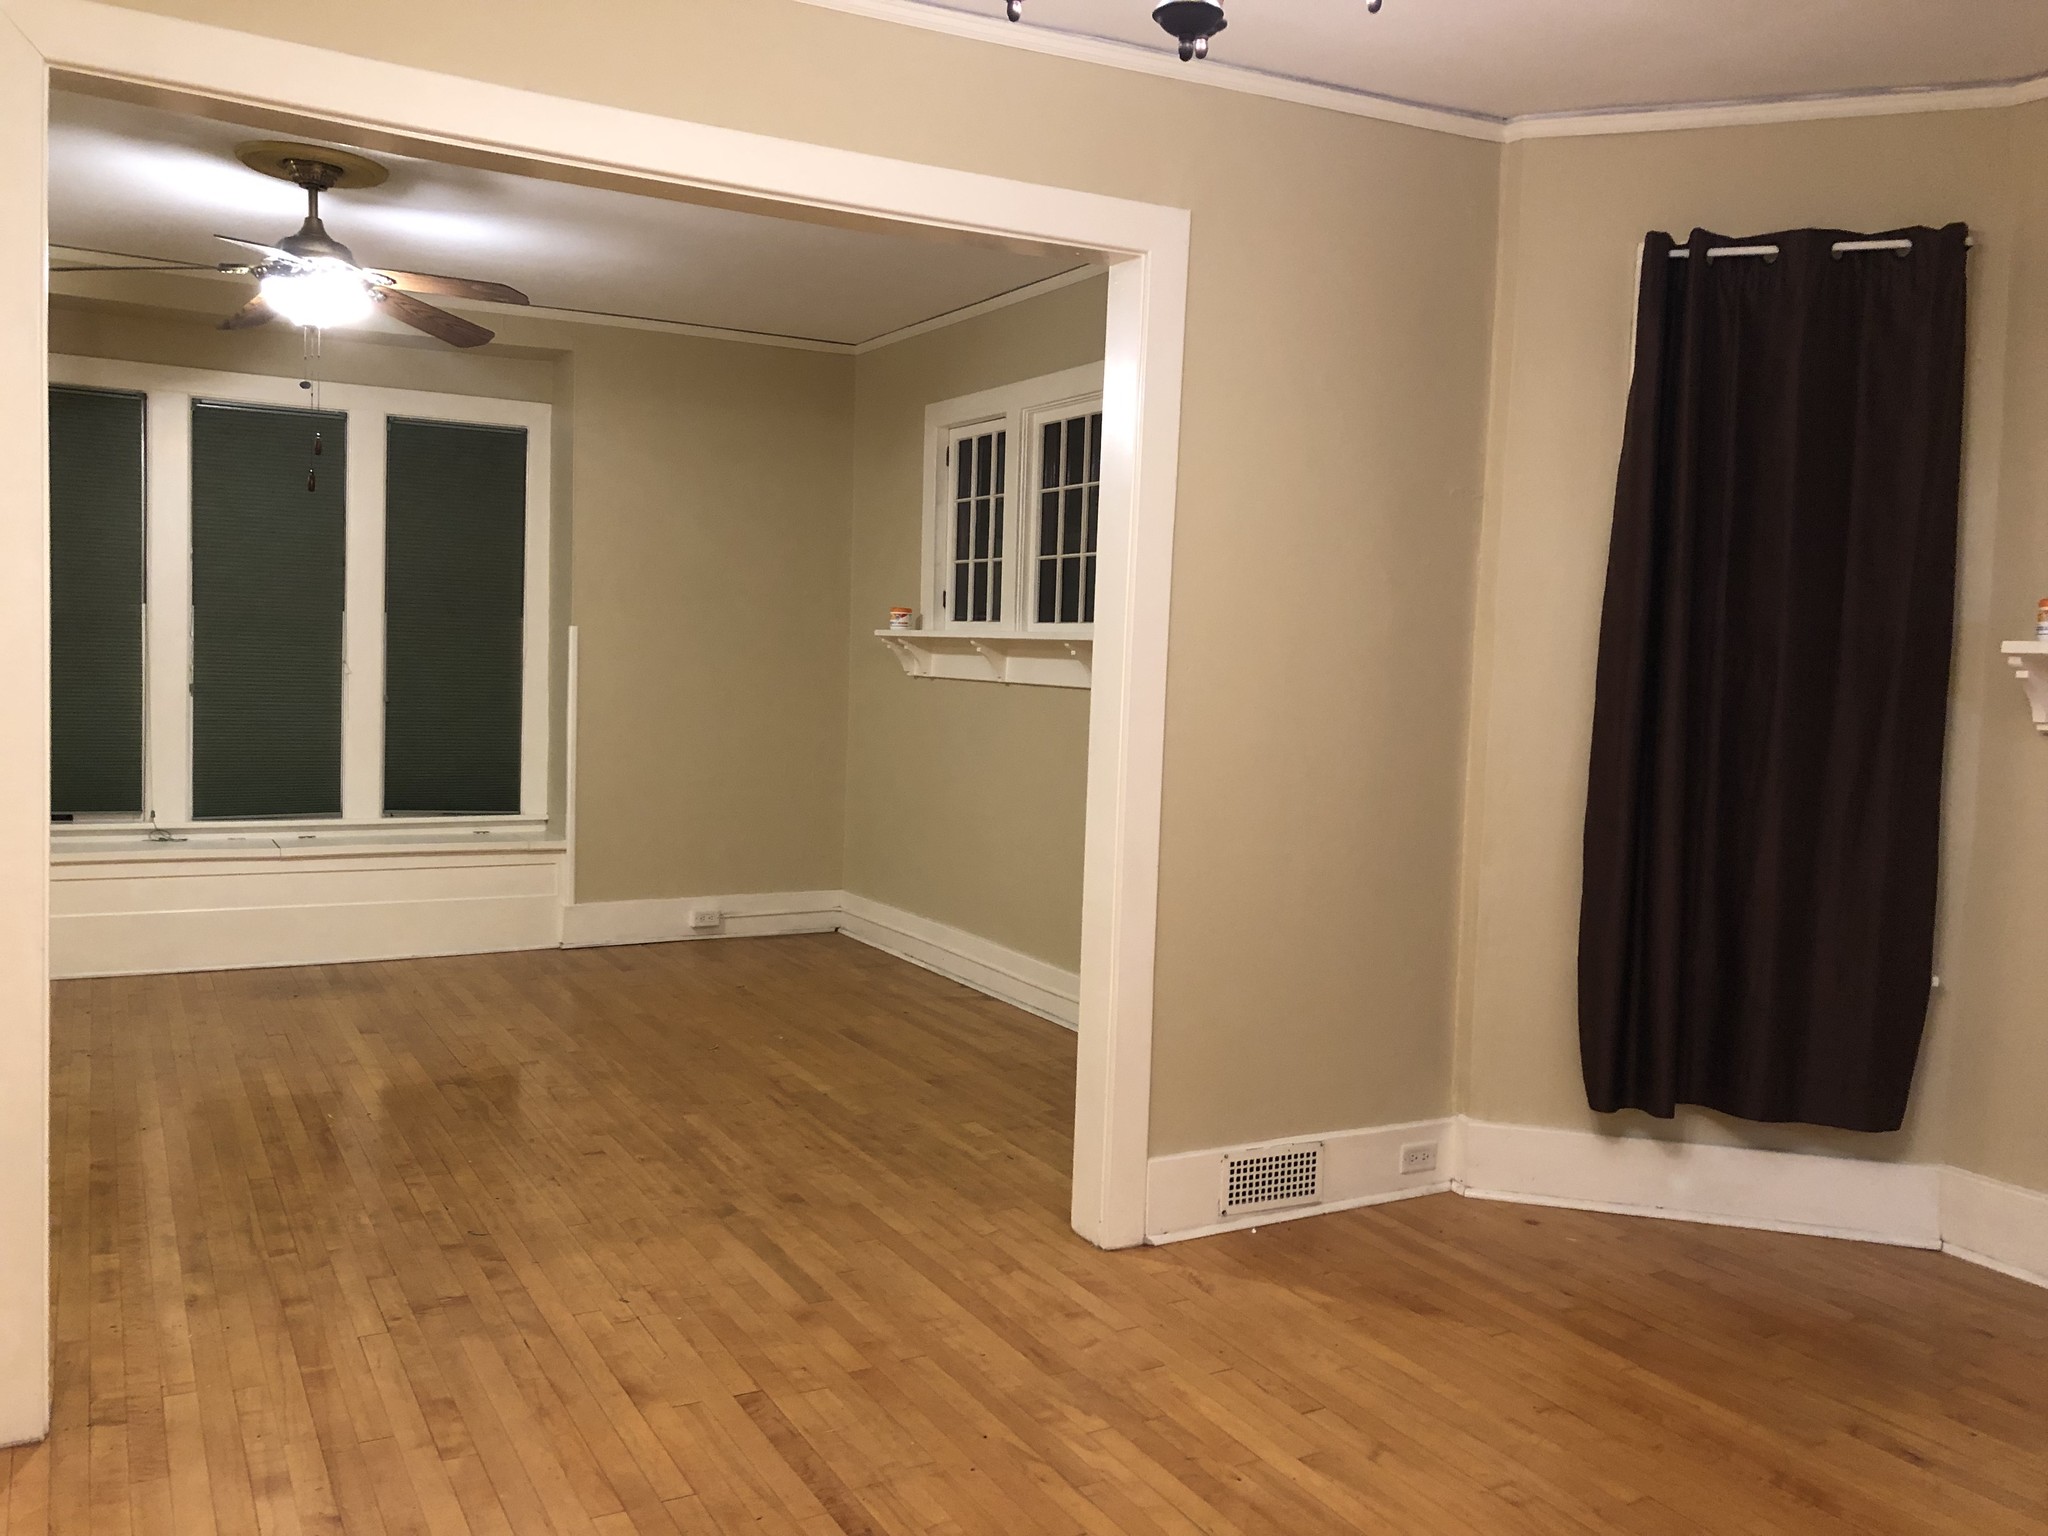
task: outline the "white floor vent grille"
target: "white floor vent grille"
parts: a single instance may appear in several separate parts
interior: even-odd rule
[[[1227,1218],[1246,1211],[1309,1203],[1321,1196],[1321,1143],[1269,1148],[1224,1157],[1218,1215]]]

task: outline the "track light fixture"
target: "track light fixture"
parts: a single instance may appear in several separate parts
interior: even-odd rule
[[[1152,9],[1153,19],[1178,42],[1179,57],[1185,62],[1208,57],[1210,40],[1225,29],[1227,24],[1221,0],[1160,0]],[[1012,23],[1023,19],[1024,0],[1006,0],[1006,14]],[[1376,14],[1381,10],[1383,0],[1367,0],[1366,11]]]

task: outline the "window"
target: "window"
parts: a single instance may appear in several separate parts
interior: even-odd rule
[[[195,821],[340,816],[345,607],[345,523],[347,415],[199,400],[191,405],[190,494],[192,815]]]
[[[520,806],[520,747],[522,716],[526,434],[520,429],[392,418],[387,424],[386,497],[384,809],[388,815],[516,814]]]
[[[948,454],[954,475],[949,616],[960,623],[1000,623],[1003,615],[1004,555],[1008,432],[1001,430],[970,432],[956,437]]]
[[[536,826],[547,818],[548,406],[325,384],[316,403],[293,380],[54,357],[51,399],[52,811],[64,835],[83,835],[76,822],[146,824],[162,832],[299,827],[298,838],[390,828],[396,818],[425,834],[450,821]]]
[[[1079,414],[1061,414],[1039,422],[1041,449],[1037,489],[1039,530],[1035,592],[1036,620],[1040,625],[1093,623],[1100,497],[1102,413],[1099,409]]]
[[[934,405],[926,413],[928,464],[924,596],[925,628],[989,636],[1086,636],[1094,620],[1102,451],[1101,367],[1094,365]]]
[[[51,390],[49,417],[51,596],[51,807],[53,814],[77,817],[140,815],[144,808],[143,641],[144,599],[144,395],[130,392],[60,388]]]

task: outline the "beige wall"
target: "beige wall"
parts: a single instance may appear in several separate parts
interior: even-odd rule
[[[328,339],[322,376],[339,381],[551,400],[556,408],[556,627],[579,626],[582,655],[577,899],[591,901],[836,888],[840,885],[846,708],[846,612],[852,359],[842,356],[514,317],[497,320],[502,343],[474,355],[383,340]],[[202,315],[60,299],[52,309],[54,351],[291,376],[303,366],[297,335],[287,332],[221,333]],[[219,283],[159,278],[146,289],[153,304],[226,310]],[[559,687],[554,735],[558,766],[564,741]],[[140,295],[143,280],[125,276],[116,280]]]
[[[1972,416],[1943,951],[1950,975],[1909,1130],[1891,1139],[1754,1131],[1703,1115],[1646,1131],[1968,1161],[2048,1183],[2040,1131],[2024,1118],[2041,1082],[2028,885],[2047,765],[1991,652],[2048,580],[2029,499],[2048,473],[2023,430],[2000,440],[2004,399],[2038,401],[2044,388],[2040,114],[1959,113],[1522,144],[1506,151],[1470,141],[900,28],[778,0],[603,0],[594,11],[448,0],[361,0],[348,46],[391,60],[678,117],[1183,206],[1194,219],[1168,720],[1153,1134],[1155,1153],[1441,1113],[1457,1102],[1486,1118],[1584,1126],[1572,1031],[1577,842],[1601,569],[1627,370],[1633,259],[1644,229],[1969,219],[1978,229]],[[684,457],[653,453],[589,471],[635,509],[576,552],[577,605],[621,603],[601,648],[638,673],[599,701],[591,753],[624,743],[627,713],[695,643],[730,644],[732,614],[693,582],[722,537],[767,560],[795,549],[733,517],[690,528],[665,516],[733,504],[690,483]],[[674,732],[606,767],[589,789],[587,896],[673,892],[679,860],[692,886],[741,888],[733,852],[644,851],[607,811],[649,792],[735,784],[741,769]],[[888,578],[888,536],[863,521],[855,593],[818,601],[819,628],[763,641],[771,670],[849,636]],[[658,402],[707,403],[700,380],[622,341],[611,386],[578,375],[572,393],[664,423]],[[330,46],[325,16],[258,0],[124,0],[131,6]],[[908,893],[886,823],[860,815],[839,829],[862,881]],[[804,364],[745,386],[821,423]],[[791,762],[830,761],[830,742],[780,740],[764,718],[741,734]],[[801,503],[820,481],[779,463],[755,506]],[[853,700],[846,757],[865,776],[880,741]],[[811,883],[807,833],[781,848],[772,884]],[[795,815],[831,845],[834,811],[802,790]],[[674,634],[672,579],[711,623]],[[2032,329],[2008,359],[2003,337],[2016,269],[2013,317]],[[855,653],[853,694],[881,680]],[[576,443],[579,486],[593,448]]]
[[[682,118],[1190,208],[1193,233],[1168,704],[1153,1105],[1155,1152],[1434,1115],[1448,1108],[1456,862],[1499,149],[1480,142],[953,38],[779,0],[604,0],[582,7],[488,5],[479,0],[359,0],[344,46],[384,59]],[[333,47],[330,14],[257,0],[130,0],[135,7]]]
[[[2024,402],[2044,389],[2038,343],[2004,353],[2022,171],[2039,165],[2040,115],[1960,113],[1523,144],[1509,149],[899,28],[780,0],[606,0],[595,13],[453,0],[362,0],[350,46],[409,64],[761,132],[1189,207],[1194,220],[1169,701],[1152,1141],[1156,1153],[1441,1113],[1457,1102],[1486,1118],[1585,1126],[1572,1031],[1577,845],[1599,589],[1627,369],[1633,262],[1644,229],[1968,219],[1978,227],[1971,445],[1942,954],[1951,973],[1908,1132],[1865,1139],[1743,1129],[1706,1115],[1641,1130],[1902,1156],[1946,1155],[2044,1183],[2039,1131],[2009,1128],[2037,1084],[2027,872],[2043,762],[1991,651],[2047,581],[2025,497],[2047,472],[2028,443],[2000,441],[2005,389]],[[323,17],[257,0],[125,0],[131,6],[328,45]],[[913,890],[886,826],[861,812],[842,828],[849,860],[880,893]],[[889,556],[863,519],[854,599],[832,618],[839,653],[884,584]],[[646,892],[669,861],[638,858],[622,836],[589,872],[592,896]],[[576,560],[579,604],[612,586],[647,608],[655,593],[629,584],[633,535],[620,525],[592,575]],[[846,757],[858,776],[876,771],[862,695],[880,663],[855,655]],[[655,752],[617,768],[619,793],[663,785],[671,763]],[[653,548],[672,574],[690,575],[697,545],[679,535]],[[2029,263],[2014,314],[2038,330],[2041,281]]]
[[[2048,1190],[2048,971],[2048,879],[2048,741],[2033,731],[2019,690],[1996,654],[1998,640],[2029,637],[2034,604],[2048,593],[2048,288],[2048,103],[2011,114],[2013,219],[2005,239],[2011,283],[2005,382],[2006,427],[1998,485],[2000,514],[1989,552],[1989,574],[1978,573],[1980,622],[1966,629],[1957,661],[1959,699],[1982,715],[1975,771],[1956,785],[1973,809],[1968,846],[1953,859],[1943,958],[1943,1027],[1949,1049],[1943,1120],[1946,1156],[1959,1167]]]
[[[593,328],[574,356],[575,547],[573,608],[581,646],[577,899],[584,901],[838,888],[840,882],[845,742],[850,357]]]
[[[1078,966],[1089,695],[1085,691],[910,678],[873,635],[893,603],[920,607],[924,412],[931,403],[1102,359],[1106,280],[1096,279],[866,354],[856,360],[853,429],[855,482],[846,789],[846,889],[956,927],[1070,969]]]
[[[1881,228],[1966,219],[1979,234],[1972,265],[1972,344],[1961,591],[1946,827],[1943,968],[1961,955],[1978,815],[1992,838],[2048,767],[1996,653],[1998,636],[2020,634],[2034,586],[2048,580],[2036,515],[2009,538],[2032,543],[2032,572],[1992,579],[2000,529],[2008,290],[2016,257],[2009,113],[1939,114],[1526,143],[1509,148],[1504,171],[1499,313],[1474,689],[1460,998],[1462,1101],[1480,1119],[1819,1149],[1873,1157],[1941,1158],[1950,1063],[1981,1060],[1993,1076],[2025,1051],[2018,1026],[1991,1023],[1953,983],[1936,1006],[1906,1130],[1885,1138],[1759,1127],[1698,1111],[1669,1126],[1637,1113],[1597,1118],[1587,1108],[1577,1070],[1575,979],[1580,834],[1602,582],[1630,357],[1636,251],[1646,230],[1706,228],[1738,236],[1798,225]],[[2007,1081],[2035,1085],[2033,1148],[2043,1150],[2038,1109],[2048,1032],[2033,1030],[2031,1070]],[[2032,795],[2033,858],[2048,850],[2048,800]],[[2001,1140],[1980,1102],[1961,1119],[1983,1119],[1970,1139]],[[1969,993],[2011,991],[2017,979],[1971,980]],[[2015,1151],[1998,1165],[2017,1174],[2029,1161]],[[2028,854],[2003,860],[2016,881]],[[2016,1085],[2001,1117],[2025,1103]],[[2030,948],[2014,927],[2011,948]]]

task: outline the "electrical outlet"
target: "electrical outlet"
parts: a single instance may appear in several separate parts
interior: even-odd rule
[[[723,913],[717,909],[707,908],[690,909],[689,918],[693,930],[707,930],[719,928],[723,922]]]
[[[1436,1171],[1438,1163],[1438,1143],[1432,1141],[1407,1144],[1400,1147],[1399,1160],[1399,1173],[1404,1176]]]

